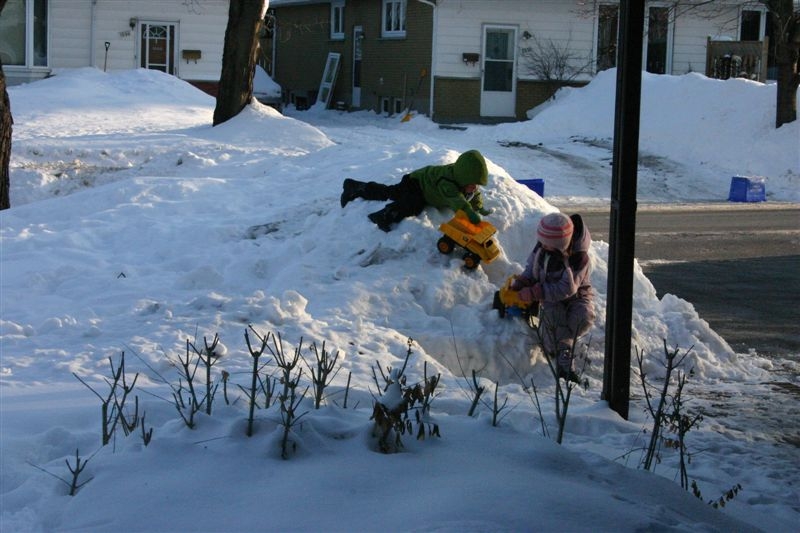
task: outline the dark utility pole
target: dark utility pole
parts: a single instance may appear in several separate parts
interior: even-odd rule
[[[613,156],[610,224],[609,233],[608,274],[603,399],[609,402],[610,407],[624,418],[628,419],[630,383],[632,303],[637,184],[643,34],[644,22],[644,0],[621,0],[620,5],[620,17]]]

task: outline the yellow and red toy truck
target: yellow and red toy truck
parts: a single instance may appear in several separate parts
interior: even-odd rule
[[[500,252],[495,241],[496,228],[489,221],[484,221],[474,224],[469,221],[464,211],[458,210],[452,219],[440,225],[440,229],[444,235],[437,241],[437,248],[443,254],[451,254],[457,245],[467,250],[463,257],[465,267],[470,270],[476,269],[482,260],[489,263],[499,256]]]

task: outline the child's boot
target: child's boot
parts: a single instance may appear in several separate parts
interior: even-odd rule
[[[404,216],[396,206],[391,203],[379,211],[369,214],[368,218],[379,227],[382,231],[387,232],[391,231],[393,224],[398,222],[404,218]]]
[[[343,181],[343,191],[340,198],[340,203],[343,208],[351,201],[357,198],[362,198],[366,200],[379,201],[385,201],[390,199],[392,187],[387,185],[375,182],[363,182],[347,178]]]
[[[351,201],[362,196],[367,184],[359,181],[347,178],[343,183],[343,191],[340,198],[341,207],[343,208]]]
[[[563,347],[559,349],[557,356],[557,371],[559,380],[562,378],[575,383],[580,383],[580,380],[577,374],[572,370],[573,360],[572,347]]]

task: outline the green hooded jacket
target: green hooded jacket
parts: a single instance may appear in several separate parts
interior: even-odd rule
[[[426,166],[410,173],[411,178],[418,180],[427,204],[439,208],[447,207],[456,210],[463,210],[467,215],[479,213],[484,211],[481,193],[478,188],[469,200],[463,193],[463,187],[471,184],[486,186],[488,182],[488,172],[484,157],[478,150],[470,150],[461,154],[453,164]]]

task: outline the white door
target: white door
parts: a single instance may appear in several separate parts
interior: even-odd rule
[[[317,103],[324,103],[323,107],[327,109],[329,105],[333,91],[338,71],[340,59],[340,54],[332,52],[328,54],[325,68],[318,93]]]
[[[490,117],[515,117],[516,91],[516,55],[517,31],[516,27],[506,26],[485,26],[483,38],[484,43],[483,50],[481,89],[481,116]]]
[[[170,74],[176,74],[176,64],[175,60],[177,24],[162,22],[145,22],[140,23],[141,32],[140,37],[140,64],[142,68],[158,70]]]

